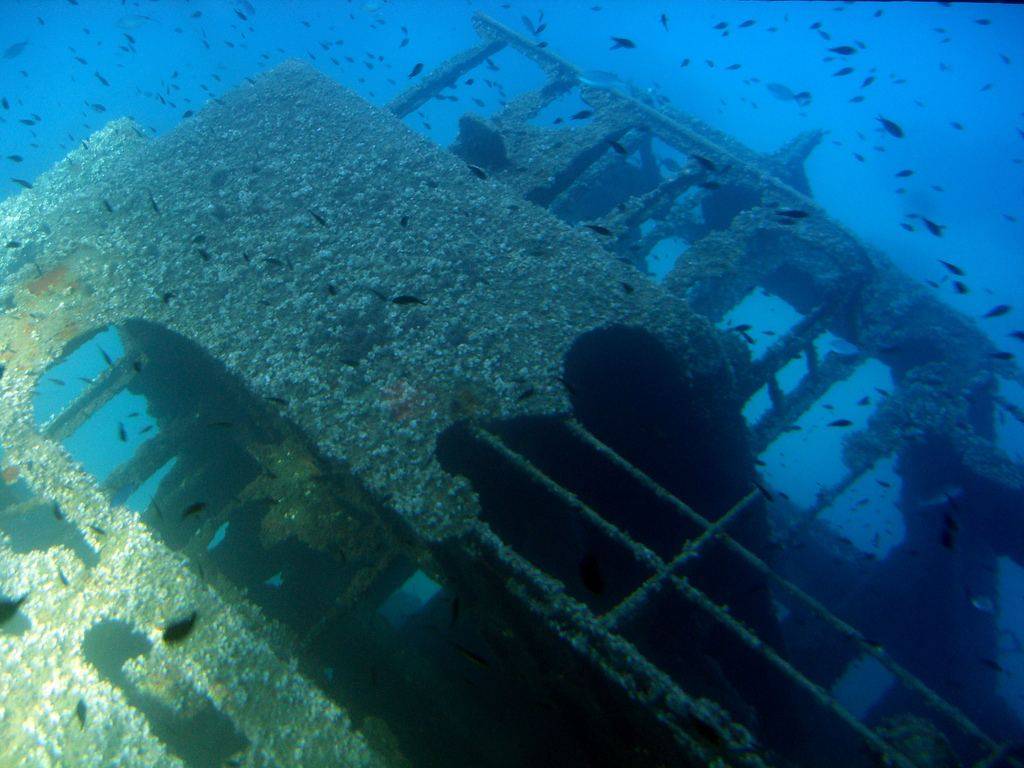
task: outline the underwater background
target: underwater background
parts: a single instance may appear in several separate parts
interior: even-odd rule
[[[382,2],[98,0],[0,0],[0,195],[13,196],[112,119],[129,116],[156,138],[238,84],[289,59],[302,59],[380,108],[445,59],[477,42],[470,18],[478,10],[548,45],[549,49],[587,72],[588,82],[689,113],[762,153],[770,153],[801,132],[820,128],[826,134],[805,165],[815,202],[946,304],[974,320],[997,348],[1020,359],[1024,344],[1024,10],[1013,4],[821,2],[618,2],[591,0],[540,3],[430,0]],[[857,406],[864,395],[894,387],[885,365],[868,360],[760,455],[760,482],[799,509],[842,477],[841,440],[866,424],[874,408]],[[963,599],[995,627],[998,649],[979,649],[979,674],[998,670],[997,693],[1019,720],[989,725],[1001,734],[1024,741],[1024,561],[998,558],[993,592],[962,583]],[[839,535],[872,559],[883,559],[904,540],[904,520],[895,506],[901,486],[891,463],[882,462],[838,498],[823,516]],[[410,128],[443,146],[451,146],[466,108],[485,117],[545,80],[537,66],[505,50],[488,78],[453,89],[459,101],[432,100],[403,120]],[[69,451],[101,480],[155,434],[144,399],[125,394],[65,442]],[[92,378],[123,353],[115,332],[97,336],[49,375],[68,384],[39,390],[34,403],[40,424],[58,412]],[[752,327],[750,349],[756,355],[800,319],[793,308],[765,292],[748,297],[722,320],[721,328]],[[854,713],[866,713],[893,681],[884,668],[868,663],[850,668],[833,691]],[[1024,423],[999,407],[994,440],[1016,463],[1024,462]],[[537,125],[586,125],[588,105],[572,93],[543,109]],[[647,261],[650,278],[659,282],[685,254],[687,243],[664,241]],[[438,589],[427,580],[407,585],[414,610],[430,601]],[[1024,386],[1002,378],[998,390],[1006,402],[1024,409]],[[667,174],[685,159],[656,141],[652,151]],[[144,510],[161,477],[156,476],[125,503]],[[854,354],[847,342],[834,337],[819,339],[820,353]],[[791,391],[808,370],[796,359],[779,382]],[[753,421],[770,406],[766,393],[751,399],[743,413]],[[268,564],[259,579],[270,590],[281,586],[282,571]],[[959,495],[952,484],[933,500],[937,507]],[[947,627],[922,622],[920,633],[943,633]],[[110,440],[124,422],[133,426],[122,440]],[[227,533],[218,529],[209,547],[219,546]],[[846,429],[831,428],[841,414]]]

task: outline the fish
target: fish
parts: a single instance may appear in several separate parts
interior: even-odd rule
[[[64,521],[65,517],[59,503],[53,502],[52,512],[54,516],[57,521]]]
[[[161,297],[163,304],[168,305],[172,299],[177,295],[173,292],[168,291],[163,293]]]
[[[904,178],[912,176],[915,172],[911,169],[905,169],[896,173],[895,176],[899,178]]]
[[[183,618],[175,620],[166,625],[162,630],[162,638],[165,643],[170,644],[176,644],[186,639],[193,632],[198,615],[196,611],[192,611],[194,612]]]
[[[199,501],[201,502],[194,502],[184,509],[181,515],[181,519],[185,519],[191,515],[199,513],[205,510],[207,506],[206,502]]]
[[[593,110],[585,109],[572,115],[570,119],[576,120],[580,120],[585,119],[590,117],[594,114]]]
[[[598,224],[588,223],[584,225],[585,227],[600,235],[605,236],[609,236],[613,235],[613,231],[608,228]]]
[[[937,237],[941,237],[943,235],[943,231],[946,227],[946,225],[940,225],[924,217],[920,217],[925,226],[931,234]]]
[[[1003,667],[999,663],[992,659],[988,658],[983,658],[979,657],[979,661],[987,667],[992,670],[1001,673],[1005,671]]]
[[[415,77],[421,73],[424,67],[423,63],[420,62],[415,64],[412,69],[408,75],[408,78],[412,78]]]
[[[87,527],[99,536],[106,536],[107,534],[106,530],[94,524],[87,524]]]
[[[832,421],[827,426],[834,427],[846,427],[851,426],[853,422],[848,419],[843,418]]]
[[[308,209],[310,214],[317,222],[321,226],[326,226],[327,223],[325,218],[312,209]]]
[[[964,270],[955,264],[950,262],[939,259],[939,263],[943,265],[948,271],[957,276],[964,276],[965,274]]]
[[[954,289],[958,294],[963,295],[968,293],[969,289],[967,285],[961,281],[958,280],[953,282]]]
[[[842,56],[847,56],[855,54],[858,51],[855,47],[847,45],[838,46],[827,49],[834,53],[838,54]]]
[[[621,155],[626,155],[629,153],[624,146],[620,143],[616,141],[612,140],[608,140],[609,146],[617,153]]]
[[[486,171],[482,168],[475,164],[467,163],[468,167],[475,176],[480,179],[483,180],[487,179],[487,175]]]
[[[989,356],[994,359],[1004,361],[1008,361],[1014,359],[1014,354],[1007,351],[997,351],[995,352],[991,352]]]
[[[111,205],[106,199],[102,199],[101,201],[104,207],[107,211],[112,213],[114,209]]]
[[[1024,342],[1024,331],[1020,330],[1015,330],[1009,334],[1009,336],[1019,341]]]
[[[786,86],[780,83],[770,83],[766,85],[767,90],[777,99],[785,101],[794,101],[800,106],[806,106],[811,103],[812,97],[811,92],[805,91],[796,93]]]
[[[82,729],[85,728],[87,716],[87,706],[85,700],[80,698],[77,703],[75,709],[75,715],[79,722]]]
[[[160,209],[155,200],[152,193],[147,192],[148,196],[150,205],[152,209],[155,213],[160,213]]]
[[[477,666],[483,668],[489,668],[490,664],[487,659],[455,641],[449,641],[454,648],[465,658]]]
[[[535,394],[535,390],[533,387],[529,387],[516,397],[516,402],[522,402],[531,397]]]
[[[1001,304],[992,308],[981,317],[986,318],[993,318],[1005,315],[1011,311],[1011,305]]]
[[[26,189],[32,189],[33,185],[28,181],[23,179],[11,177],[11,181]]]
[[[64,586],[69,586],[69,581],[64,573],[61,568],[58,567],[57,571],[59,579]]]
[[[0,597],[0,627],[11,619],[18,611],[29,595],[27,593],[20,598],[12,599]]]
[[[752,19],[747,19],[738,25],[739,28],[748,28],[756,24],[756,20]]]
[[[669,27],[667,14],[663,13],[660,16],[660,22],[664,29],[668,32]]]
[[[899,124],[880,115],[875,118],[883,127],[887,133],[896,138],[902,138],[906,135]]]
[[[846,76],[854,72],[854,67],[845,67],[833,73],[832,77],[839,77]]]
[[[810,214],[806,211],[795,209],[780,209],[776,210],[776,215],[777,215],[792,219],[802,219],[808,217]]]
[[[118,437],[121,442],[127,442],[128,437],[126,430],[122,422],[118,422]]]
[[[611,36],[613,43],[609,50],[624,49],[634,49],[637,47],[635,42],[627,38]]]
[[[760,483],[755,481],[754,485],[768,502],[774,502],[774,496],[765,486]]]
[[[391,303],[401,306],[416,305],[426,305],[426,302],[420,298],[413,295],[403,294],[392,298]]]
[[[100,81],[103,86],[109,86],[109,81],[96,70],[93,75]]]
[[[579,564],[579,573],[581,581],[588,591],[596,595],[603,594],[606,586],[600,563],[596,555],[591,552],[584,555]]]
[[[218,527],[210,541],[206,547],[207,551],[211,551],[220,545],[224,541],[229,526],[229,522],[224,522]]]
[[[16,163],[20,163],[23,161],[23,157],[21,155],[13,154],[6,156],[6,159]]]
[[[27,40],[13,44],[6,48],[1,57],[6,60],[10,60],[15,58],[23,52],[27,46],[29,41]]]

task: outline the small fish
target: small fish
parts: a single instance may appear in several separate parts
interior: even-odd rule
[[[964,270],[955,264],[939,259],[939,263],[943,265],[948,271],[957,276],[964,276],[965,274]]]
[[[1005,671],[1003,667],[993,659],[985,658],[979,658],[979,661],[991,670],[1001,673]]]
[[[990,353],[990,357],[997,360],[1005,361],[1014,360],[1014,354],[1007,351],[998,351]]]
[[[107,534],[106,530],[94,524],[87,524],[87,527],[99,536],[106,536]]]
[[[522,402],[530,398],[535,394],[535,389],[532,387],[530,387],[525,390],[516,398],[516,402]]]
[[[912,176],[915,172],[911,169],[905,169],[896,173],[895,176],[899,178],[904,178]]]
[[[69,581],[64,573],[61,568],[58,567],[57,571],[59,579],[64,586],[69,586]]]
[[[597,224],[589,223],[584,225],[585,227],[600,235],[605,236],[609,236],[613,235],[613,231],[604,226]]]
[[[112,213],[114,209],[111,205],[106,199],[102,199],[101,201],[104,207],[107,211]]]
[[[613,43],[609,50],[624,49],[636,49],[636,43],[627,38],[611,36]]]
[[[585,109],[572,115],[570,119],[577,120],[581,120],[586,119],[590,117],[594,114],[593,110]]]
[[[847,45],[838,46],[827,49],[832,52],[844,56],[854,55],[857,51],[855,47]]]
[[[52,512],[54,516],[57,521],[65,521],[65,516],[59,503],[55,502],[53,504]]]
[[[851,426],[853,422],[851,420],[843,418],[835,420],[829,423],[828,426],[833,427],[846,427]]]
[[[896,138],[903,138],[905,135],[903,129],[896,123],[880,115],[875,118],[883,127],[887,133]]]
[[[946,227],[946,225],[940,225],[926,218],[921,217],[921,220],[930,233],[937,237],[941,237],[943,235],[943,231]]]
[[[109,81],[97,71],[93,74],[101,83],[101,84],[105,86],[109,86]]]
[[[1010,305],[1000,304],[991,309],[982,316],[984,318],[992,318],[1002,316],[1010,312],[1012,308]]]
[[[21,597],[16,599],[11,599],[0,597],[0,627],[11,619],[18,611],[22,604],[26,601],[28,595],[27,593]]]
[[[23,157],[21,155],[14,154],[8,155],[6,159],[16,163],[20,163],[23,161]]]
[[[832,77],[839,77],[846,76],[854,72],[854,67],[845,67],[833,73]]]
[[[319,214],[315,210],[309,209],[310,214],[316,221],[320,226],[326,226],[327,223],[325,217]]]
[[[11,181],[26,189],[32,189],[33,185],[28,181],[23,179],[11,177]]]
[[[953,282],[954,289],[957,294],[961,295],[968,294],[969,290],[968,286],[963,282],[958,280]]]
[[[80,728],[84,729],[86,724],[87,714],[87,706],[85,700],[80,698],[77,703],[75,709],[75,715],[80,724]]]
[[[12,59],[20,55],[25,49],[29,41],[27,40],[13,44],[6,48],[2,56],[3,59],[8,60]]]
[[[426,305],[425,301],[415,296],[404,294],[395,297],[391,299],[391,303],[401,306],[414,305]]]
[[[126,430],[122,422],[118,422],[118,437],[121,442],[127,442],[128,438]]]
[[[207,551],[211,551],[218,547],[224,540],[229,527],[229,523],[224,521],[217,529],[207,546]]]
[[[487,174],[484,169],[475,164],[467,163],[467,166],[476,177],[483,180],[487,178]]]
[[[423,63],[416,63],[413,67],[408,76],[410,79],[419,75],[422,71],[424,67]]]
[[[626,149],[622,144],[618,142],[613,140],[609,140],[608,143],[612,148],[615,152],[621,155],[626,155],[629,153]]]
[[[795,209],[780,209],[775,211],[777,215],[793,219],[802,219],[808,217],[810,214],[806,211]]]
[[[194,514],[200,513],[205,510],[207,506],[206,502],[200,502],[195,502],[186,507],[181,515],[181,519],[184,519]]]
[[[178,643],[186,639],[193,631],[197,618],[198,613],[194,610],[191,614],[184,618],[173,621],[167,625],[162,630],[162,638],[165,643],[172,644]]]
[[[152,209],[155,213],[160,213],[160,209],[155,200],[152,194],[147,192],[150,205]]]
[[[483,668],[489,668],[490,664],[485,658],[462,645],[454,641],[450,641],[453,647],[465,658],[477,666]]]
[[[598,559],[594,553],[588,553],[580,560],[579,567],[579,575],[584,586],[592,593],[598,595],[603,594],[605,590],[605,579]]]
[[[163,293],[161,297],[163,304],[168,305],[172,299],[177,295],[173,292],[168,291]]]
[[[765,486],[760,483],[755,481],[755,485],[762,495],[769,503],[774,502],[774,496]]]

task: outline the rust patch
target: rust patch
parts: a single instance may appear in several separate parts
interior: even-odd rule
[[[27,290],[34,295],[39,296],[49,290],[66,286],[71,284],[67,266],[61,265],[26,283]]]

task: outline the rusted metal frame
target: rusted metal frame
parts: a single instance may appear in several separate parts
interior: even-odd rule
[[[825,301],[797,322],[783,338],[767,349],[761,358],[751,362],[752,374],[747,377],[751,383],[747,389],[739,394],[741,398],[746,399],[753,395],[757,389],[791,360],[799,356],[805,344],[821,334],[836,308]]]
[[[628,549],[637,562],[656,572],[666,567],[664,561],[655,553],[643,544],[637,541],[606,520],[574,494],[550,478],[522,455],[507,446],[499,437],[477,425],[472,425],[470,429],[473,436],[496,451],[506,460],[563,502],[612,540]]]
[[[458,79],[504,48],[506,43],[499,41],[487,41],[459,53],[448,59],[423,77],[415,84],[397,96],[386,107],[399,118],[403,118],[423,105],[443,89],[456,83]]]
[[[142,360],[139,355],[127,353],[104,371],[99,374],[98,378],[77,397],[43,426],[41,431],[48,439],[58,442],[62,441],[70,436],[98,411],[124,389],[136,374],[134,365]]]
[[[746,645],[764,658],[792,681],[812,696],[817,703],[837,717],[849,728],[857,734],[891,765],[901,768],[915,768],[915,764],[894,749],[883,739],[859,720],[823,688],[808,678],[763,641],[751,630],[722,607],[710,600],[706,594],[689,583],[687,579],[672,575],[671,581],[681,595],[707,613],[728,629]]]
[[[683,578],[670,574],[669,581],[684,597],[693,602],[731,630],[750,648],[761,655],[799,686],[805,689],[824,707],[830,710],[881,754],[889,756],[900,768],[913,768],[912,764],[891,750],[883,740],[866,727],[823,689],[804,675],[761,640],[758,636]],[[511,449],[498,437],[475,425],[471,429],[474,436],[498,452],[509,462],[600,529],[611,538],[629,549],[638,562],[654,567],[661,573],[668,567],[657,555],[602,518],[591,508],[536,467],[520,454]],[[702,517],[694,513],[708,529],[713,525]],[[662,489],[662,493],[673,497]]]
[[[581,638],[571,643],[573,650],[596,662],[598,668],[651,710],[656,711],[657,718],[699,759],[708,760],[707,744],[697,739],[679,722],[682,715],[703,720],[707,717],[700,709],[707,700],[695,700],[668,674],[644,656],[630,640],[609,630],[594,618],[588,606],[562,591],[558,591],[556,600],[552,601],[553,587],[551,577],[541,572],[521,554],[503,543],[485,523],[474,519],[467,529],[475,545],[488,561],[503,563],[503,573],[498,574],[509,586],[509,590],[529,606],[541,603],[545,606],[545,620],[556,629],[557,636]],[[762,768],[766,765],[758,751],[751,748],[754,740],[742,725],[732,722],[730,741],[737,730],[743,732],[752,743],[735,745],[737,752],[728,765],[758,766]]]
[[[719,533],[760,495],[760,491],[755,489],[740,500],[721,517],[709,526],[696,538],[686,542],[678,555],[661,570],[647,579],[644,583],[600,619],[608,628],[614,628],[627,619],[643,606],[653,594],[659,591],[668,576],[676,574],[687,562],[698,557],[705,551],[704,545]]]
[[[539,66],[551,80],[579,79],[581,72],[576,66],[532,41],[482,13],[476,12],[471,21],[479,37],[492,42],[500,42],[502,46],[508,45],[514,48]]]
[[[965,733],[972,735],[992,750],[999,746],[963,713],[932,690],[924,683],[894,660],[880,648],[868,642],[858,630],[837,617],[818,601],[791,582],[778,574],[763,560],[724,531],[717,536],[729,549],[811,611],[814,615],[841,635],[855,642],[862,651],[876,659],[906,686],[920,695],[929,705],[949,718]],[[569,430],[632,476],[639,483],[658,498],[668,503],[682,515],[699,526],[706,527],[711,525],[707,520],[593,435],[574,419],[567,422]]]
[[[819,365],[816,375],[807,374],[795,390],[783,397],[782,408],[775,408],[764,416],[751,430],[752,450],[756,453],[762,452],[781,435],[793,415],[805,413],[812,404],[825,394],[832,385],[850,376],[865,359],[860,355],[845,357],[830,354],[825,362]]]
[[[195,425],[187,419],[176,419],[165,428],[161,427],[155,436],[141,444],[128,460],[114,468],[101,484],[101,488],[107,493],[111,494],[128,485],[132,486],[133,492],[178,453],[177,447],[186,443],[186,436],[191,433]]]

